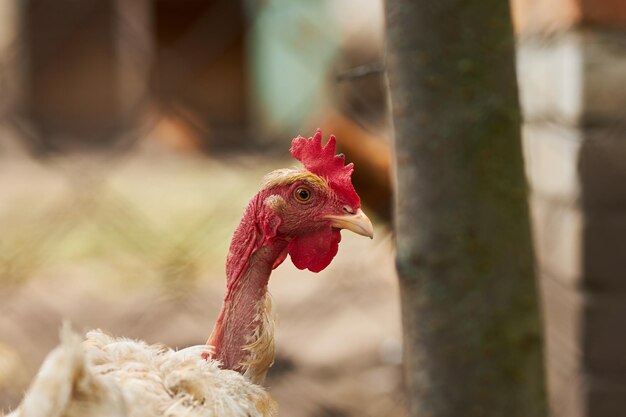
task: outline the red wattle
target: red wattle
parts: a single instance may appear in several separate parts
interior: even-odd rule
[[[292,261],[298,269],[308,269],[313,272],[319,272],[328,266],[338,251],[338,245],[341,239],[340,230],[329,227],[297,237],[290,241],[288,247],[288,251]]]

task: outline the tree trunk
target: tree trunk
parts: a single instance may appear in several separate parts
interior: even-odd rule
[[[401,288],[406,374],[411,416],[430,417],[532,417],[545,415],[545,394],[538,306],[520,141],[519,115],[514,64],[514,46],[507,1],[498,0],[469,1],[457,0],[386,0],[387,64],[395,129],[397,264]]]

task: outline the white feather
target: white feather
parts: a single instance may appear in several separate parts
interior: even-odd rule
[[[277,415],[276,404],[263,388],[250,382],[237,372],[219,369],[219,362],[202,359],[201,354],[210,350],[209,346],[196,346],[176,351],[160,345],[149,345],[144,342],[121,338],[115,338],[99,330],[88,331],[84,341],[65,325],[61,331],[61,344],[49,354],[26,394],[20,407],[6,417],[153,417],[157,416],[180,417],[273,417]]]

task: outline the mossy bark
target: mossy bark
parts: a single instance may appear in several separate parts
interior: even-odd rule
[[[499,0],[386,0],[387,38],[387,66],[395,131],[397,266],[401,285],[406,374],[411,416],[428,417],[537,417],[546,415],[540,325],[520,138],[520,125],[514,62],[514,44],[507,1]]]

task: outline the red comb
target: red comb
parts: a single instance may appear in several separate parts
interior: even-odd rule
[[[318,128],[314,136],[307,139],[301,136],[299,136],[293,139],[290,150],[292,156],[301,162],[307,170],[319,176],[327,179],[331,188],[353,208],[360,208],[360,199],[352,184],[351,177],[354,167],[352,163],[344,166],[345,158],[343,154],[335,155],[336,145],[335,135],[331,135],[327,144],[322,147],[322,132]]]

